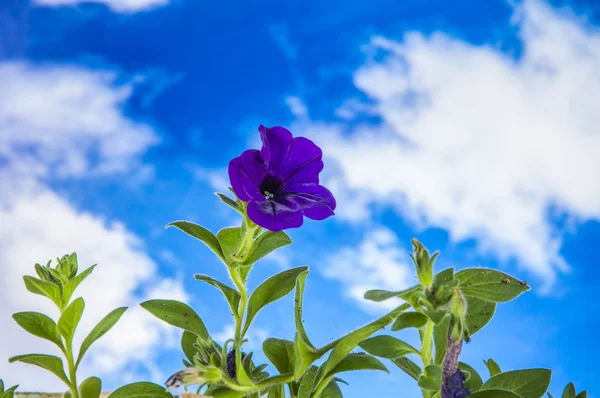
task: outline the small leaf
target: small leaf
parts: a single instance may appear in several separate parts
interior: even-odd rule
[[[78,389],[80,394],[80,398],[99,398],[101,391],[102,387],[101,380],[97,377],[90,377],[83,381],[80,385]]]
[[[298,393],[296,398],[310,398],[310,394],[311,394],[315,386],[315,382],[318,369],[318,366],[311,366],[306,372],[300,381]]]
[[[247,317],[242,334],[244,334],[259,311],[267,305],[283,297],[292,291],[296,284],[296,280],[300,274],[308,270],[308,267],[304,266],[284,271],[269,278],[257,287],[250,297],[248,305]]]
[[[491,320],[494,315],[496,307],[495,303],[488,302],[481,299],[469,296],[466,296],[467,309],[466,320],[467,327],[470,334],[473,335],[478,332]]]
[[[68,385],[70,385],[69,381],[64,371],[63,364],[61,359],[55,356],[40,354],[28,354],[13,357],[9,359],[9,363],[20,362],[30,364],[40,367],[49,371],[59,377],[62,381]]]
[[[263,351],[269,360],[281,374],[288,374],[294,372],[294,342],[288,340],[273,338],[269,338],[263,342]]]
[[[337,383],[333,380],[331,380],[320,395],[320,398],[341,398],[343,397],[340,389]]]
[[[62,299],[60,287],[53,283],[49,282],[29,276],[25,276],[23,277],[27,290],[32,293],[44,296],[48,298],[54,302],[61,310],[64,309],[63,299]]]
[[[429,365],[424,368],[423,372],[419,378],[418,385],[422,388],[426,390],[433,391],[439,391],[441,388],[442,370],[440,366],[436,365]]]
[[[284,388],[284,384],[277,384],[270,387],[268,395],[268,398],[285,398]]]
[[[56,323],[50,318],[43,314],[35,312],[22,312],[13,314],[13,319],[26,331],[36,336],[50,341],[57,345],[61,350],[65,350]]]
[[[409,359],[405,357],[397,358],[391,361],[402,370],[416,381],[418,380],[422,371],[420,367],[416,363]]]
[[[428,318],[424,315],[420,313],[416,312],[407,312],[399,315],[396,320],[392,326],[391,331],[398,331],[409,327],[420,328],[424,326],[427,322]]]
[[[470,377],[466,380],[465,385],[468,388],[473,392],[479,390],[483,384],[483,381],[481,377],[475,369],[463,362],[459,362],[458,366],[461,371],[465,371],[469,373]]]
[[[444,359],[445,354],[447,346],[449,329],[450,321],[450,317],[446,316],[442,321],[434,326],[434,337],[435,353],[434,364],[441,365]]]
[[[75,366],[77,367],[83,358],[84,355],[92,344],[101,337],[105,334],[116,324],[123,314],[127,309],[127,307],[121,307],[114,310],[102,319],[92,330],[84,340],[81,346],[77,361]]]
[[[420,355],[419,351],[407,343],[403,341],[387,335],[382,335],[366,339],[358,345],[367,352],[372,355],[389,359],[393,359],[405,356],[409,354],[415,354]]]
[[[196,344],[198,337],[197,335],[193,333],[188,331],[184,331],[182,335],[181,342],[182,351],[190,363],[194,363],[194,357],[198,350],[194,345]]]
[[[464,295],[471,296],[495,303],[510,301],[527,291],[531,288],[525,283],[505,273],[491,269],[483,268],[470,268],[458,272],[455,276],[460,282],[460,289]]]
[[[242,362],[242,357],[241,353],[238,352],[236,356],[236,380],[240,385],[245,386],[251,386],[254,384],[253,382],[247,374]]]
[[[78,298],[71,303],[65,310],[62,314],[58,322],[58,329],[60,333],[65,339],[68,343],[72,342],[73,337],[78,324],[82,316],[85,305],[83,298]]]
[[[236,201],[221,193],[217,192],[214,193],[216,194],[221,201],[241,214],[244,215],[244,211],[240,206],[237,201]]]
[[[196,274],[194,277],[195,279],[203,281],[217,288],[222,292],[226,299],[233,313],[237,313],[239,304],[241,297],[240,293],[236,290],[208,276]]]
[[[164,387],[153,383],[145,382],[138,382],[136,383],[130,384],[119,388],[110,394],[108,398],[172,398],[172,395],[166,391]]]
[[[587,390],[585,390],[583,391],[578,394],[577,394],[576,398],[587,398],[588,395]]]
[[[390,291],[377,289],[368,291],[364,294],[364,298],[372,301],[379,302],[384,301],[393,297],[397,297],[405,299],[405,300],[409,298],[411,294],[419,290],[421,286],[416,286],[400,291]]]
[[[72,278],[69,282],[64,285],[63,290],[64,299],[66,303],[68,303],[76,289],[93,271],[96,265],[92,265],[92,266],[88,268],[79,274]]]
[[[208,331],[200,317],[191,307],[184,303],[174,300],[160,300],[150,300],[141,304],[141,306],[153,315],[171,325],[191,332],[205,339],[209,337]]]
[[[499,389],[511,391],[519,395],[524,398],[541,398],[549,387],[551,376],[551,371],[547,369],[527,369],[523,370],[511,371],[498,374],[489,379],[481,388],[481,390]]]
[[[240,227],[228,227],[220,230],[217,234],[217,238],[220,245],[225,262],[233,256],[237,251],[240,247],[242,242],[242,235]]]
[[[308,270],[299,274],[296,280],[295,293],[295,304],[294,308],[295,314],[295,324],[297,332],[298,332],[306,345],[308,349],[314,350],[314,347],[310,341],[305,330],[302,317],[303,313],[303,295],[305,288],[306,279],[308,275],[309,271]]]
[[[201,226],[191,222],[185,221],[176,221],[171,223],[167,224],[166,228],[170,227],[172,226],[201,241],[222,260],[225,261],[221,247],[217,238],[214,234],[205,228]]]
[[[490,377],[492,377],[496,375],[501,373],[501,370],[499,366],[494,360],[490,358],[487,362],[484,359],[484,363],[488,369],[489,373],[490,373]]]
[[[297,381],[313,363],[323,355],[326,351],[320,353],[316,353],[313,347],[309,346],[304,340],[302,336],[299,332],[296,332],[294,343],[294,377]]]
[[[292,242],[289,236],[283,231],[276,232],[268,231],[264,231],[254,242],[254,246],[255,248],[249,259],[244,262],[246,264],[253,264],[268,254],[277,249],[284,246],[290,245]]]
[[[505,390],[499,389],[492,389],[486,390],[479,391],[469,395],[469,398],[524,398],[519,395],[513,392]]]
[[[573,383],[569,383],[565,388],[562,395],[562,398],[576,398],[576,392],[575,387]]]
[[[362,353],[350,353],[338,364],[330,374],[337,374],[342,372],[362,370],[380,370],[389,373],[388,369],[385,366],[381,361],[373,356]]]

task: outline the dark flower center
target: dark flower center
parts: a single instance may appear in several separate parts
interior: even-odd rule
[[[267,174],[263,179],[260,184],[259,188],[260,192],[264,195],[265,199],[271,199],[279,193],[281,189],[281,182],[271,175]]]

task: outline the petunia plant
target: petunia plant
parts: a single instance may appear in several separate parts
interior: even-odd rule
[[[399,368],[418,384],[423,398],[540,398],[547,392],[551,376],[549,369],[502,370],[492,358],[485,362],[490,378],[485,382],[475,369],[459,359],[463,347],[490,322],[499,303],[511,301],[531,289],[527,283],[502,272],[486,268],[468,268],[455,272],[454,267],[437,272],[434,264],[440,252],[432,253],[418,240],[412,239],[412,258],[418,279],[416,286],[400,291],[372,290],[365,293],[365,299],[378,302],[392,299],[401,301],[395,309],[368,324],[321,347],[312,342],[303,325],[303,300],[309,269],[305,267],[292,268],[271,276],[250,293],[246,284],[253,267],[259,260],[292,241],[284,230],[301,227],[305,219],[322,220],[334,215],[336,201],[331,192],[320,184],[319,176],[324,167],[322,150],[307,138],[295,137],[285,128],[259,126],[262,148],[247,150],[229,162],[230,193],[217,193],[218,198],[240,215],[240,226],[222,228],[216,233],[189,221],[177,221],[167,224],[199,240],[211,250],[226,268],[231,281],[219,281],[208,275],[196,274],[195,279],[219,290],[230,308],[235,327],[233,338],[225,341],[215,341],[197,312],[187,304],[172,300],[149,300],[140,305],[151,314],[182,330],[183,369],[176,371],[166,382],[166,388],[150,383],[139,382],[122,387],[111,393],[110,398],[171,397],[169,390],[193,386],[198,393],[215,398],[340,398],[346,372],[363,370],[388,371],[384,360]],[[57,324],[45,315],[28,313],[15,314],[15,319],[25,330],[57,344],[67,359],[68,375],[62,370],[62,361],[58,358],[38,354],[16,357],[10,360],[32,363],[52,371],[69,387],[66,398],[98,398],[100,380],[91,377],[79,386],[76,381],[77,366],[90,344],[114,324],[124,309],[110,315],[85,339],[76,361],[71,339],[83,310],[83,299],[69,302],[74,289],[92,269],[77,274],[76,256],[72,255],[61,258],[57,269],[35,265],[40,279],[25,278],[28,290],[51,298],[62,312]],[[244,349],[248,332],[261,309],[294,292],[295,333],[290,339],[268,338],[262,343],[262,350],[272,366],[254,363],[254,353]],[[412,331],[418,333],[420,344],[414,347],[395,335]],[[569,384],[563,392],[562,398],[587,398],[586,390],[576,395],[574,384]],[[394,336],[380,333],[388,326]],[[85,392],[87,384],[94,386],[93,393]]]

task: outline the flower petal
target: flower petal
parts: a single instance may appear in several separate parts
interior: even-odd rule
[[[252,199],[258,199],[263,198],[263,194],[259,191],[259,186],[266,173],[266,165],[259,150],[248,150],[243,152],[240,156],[231,160],[229,164],[228,171],[231,184],[234,191],[239,199],[246,202]]]
[[[280,126],[277,126],[270,128],[260,125],[259,130],[262,142],[261,155],[265,162],[269,167],[270,171],[273,166],[276,171],[283,162],[288,154],[289,148],[293,140],[292,133],[288,130]]]
[[[280,231],[285,229],[301,227],[303,220],[303,216],[301,211],[291,202],[282,197],[279,201],[262,199],[262,201],[253,200],[248,203],[247,212],[249,218],[258,225],[271,231]]]
[[[334,215],[334,211],[336,207],[336,202],[334,196],[328,189],[323,186],[314,184],[295,184],[289,187],[297,192],[291,192],[285,193],[285,197],[291,202],[295,204],[297,208],[301,210],[306,217],[315,220],[322,220]]]
[[[279,167],[276,172],[270,162],[268,165],[269,172],[277,176],[282,183],[282,187],[285,191],[287,186],[294,183],[306,183],[319,184],[319,174],[323,169],[322,152],[320,148],[309,139],[302,137],[298,137],[293,139],[287,156]]]

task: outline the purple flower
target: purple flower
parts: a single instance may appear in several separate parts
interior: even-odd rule
[[[458,369],[453,375],[445,379],[442,388],[441,394],[442,398],[466,398],[471,394],[471,390],[467,388],[464,384],[465,378],[464,374]]]
[[[272,231],[280,231],[285,229],[301,227],[304,216],[314,220],[322,220],[334,214],[336,203],[331,191],[319,184],[319,173],[323,170],[322,152],[320,148],[307,138],[301,137],[293,138],[291,132],[282,127],[267,128],[261,125],[259,129],[262,142],[261,150],[248,150],[229,162],[229,176],[233,190],[239,199],[248,203],[247,208],[248,217],[258,225]]]

